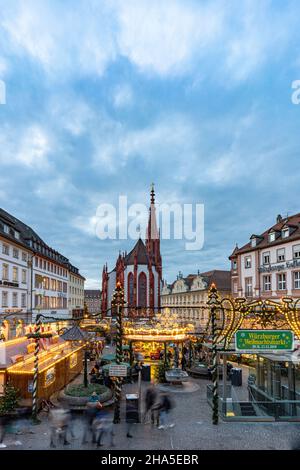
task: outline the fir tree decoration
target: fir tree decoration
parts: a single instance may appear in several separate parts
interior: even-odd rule
[[[19,390],[15,388],[12,384],[8,382],[4,387],[4,392],[3,396],[0,397],[0,414],[5,414],[15,410],[17,407],[19,403]]]

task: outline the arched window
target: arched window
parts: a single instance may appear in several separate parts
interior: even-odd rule
[[[128,304],[130,307],[134,306],[134,277],[132,272],[131,271],[128,275]]]
[[[143,272],[141,272],[138,279],[138,306],[144,308],[147,306],[147,281],[146,274]]]

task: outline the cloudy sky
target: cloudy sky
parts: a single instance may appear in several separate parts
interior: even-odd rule
[[[6,104],[0,105],[0,206],[33,227],[47,243],[67,256],[87,278],[87,287],[99,288],[102,266],[106,260],[111,268],[119,251],[131,248],[133,241],[102,241],[95,234],[95,215],[98,205],[104,203],[116,204],[120,194],[127,195],[130,203],[148,203],[150,182],[155,182],[158,203],[203,203],[205,207],[205,244],[201,251],[185,251],[183,240],[162,241],[164,277],[171,282],[180,269],[184,274],[216,268],[229,268],[228,258],[235,244],[244,245],[252,233],[259,233],[273,224],[277,215],[300,212],[300,149],[300,106],[292,103],[292,82],[300,78],[300,1],[230,0],[63,0],[0,0],[0,79],[6,84]]]

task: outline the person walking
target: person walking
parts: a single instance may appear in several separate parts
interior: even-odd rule
[[[150,415],[151,423],[154,424],[154,414],[153,407],[157,399],[157,393],[153,384],[147,389],[145,396],[145,406],[144,423],[146,423],[147,416],[150,411]]]
[[[127,438],[131,438],[133,437],[131,433],[132,426],[133,424],[138,422],[138,411],[135,405],[129,401],[127,404],[126,409],[126,427],[127,435],[126,433]]]
[[[160,413],[159,417],[160,421],[160,425],[157,429],[164,429],[168,427],[172,428],[175,424],[174,423],[168,424],[170,411],[173,407],[173,403],[172,403],[170,398],[166,392],[162,392],[161,396],[159,409]]]
[[[96,428],[96,432],[98,433],[97,440],[97,447],[102,446],[102,438],[106,437],[107,435],[110,439],[110,447],[114,447],[114,433],[113,418],[113,414],[109,412],[102,409],[99,413],[98,411],[94,424]]]
[[[68,428],[69,416],[68,411],[61,408],[55,408],[50,410],[49,421],[50,419],[50,430],[51,428],[50,437],[50,447],[55,449],[57,442],[57,436],[59,439],[59,441],[63,441],[63,445],[67,445],[71,444],[67,440],[67,432]]]
[[[5,416],[0,416],[0,448],[4,448],[8,447],[4,443],[3,441],[6,434],[6,430],[8,422],[8,418]]]
[[[85,419],[84,432],[82,442],[83,445],[87,443],[87,438],[90,433],[92,434],[92,443],[96,443],[96,435],[94,431],[93,423],[97,413],[102,407],[101,402],[100,404],[99,398],[96,392],[93,392],[90,398],[87,403],[84,417]]]

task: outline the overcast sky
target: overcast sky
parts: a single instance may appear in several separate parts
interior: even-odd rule
[[[171,283],[180,269],[185,274],[217,268],[229,269],[228,257],[236,244],[244,245],[252,233],[260,233],[273,224],[277,215],[300,212],[299,196],[300,156],[300,106],[292,103],[292,82],[300,78],[300,2],[284,0],[268,1],[118,0],[50,0],[0,0],[0,77],[6,84],[6,105],[0,105],[0,206],[34,228],[47,243],[69,258],[87,279],[87,287],[98,288],[104,261],[112,268],[119,250],[131,249],[134,241],[101,241],[96,237],[94,224],[97,207],[102,203],[116,204],[119,194],[127,195],[130,203],[149,203],[149,185],[154,180],[158,202],[203,203],[205,207],[205,244],[201,251],[185,251],[183,240],[161,241],[164,276]]]

